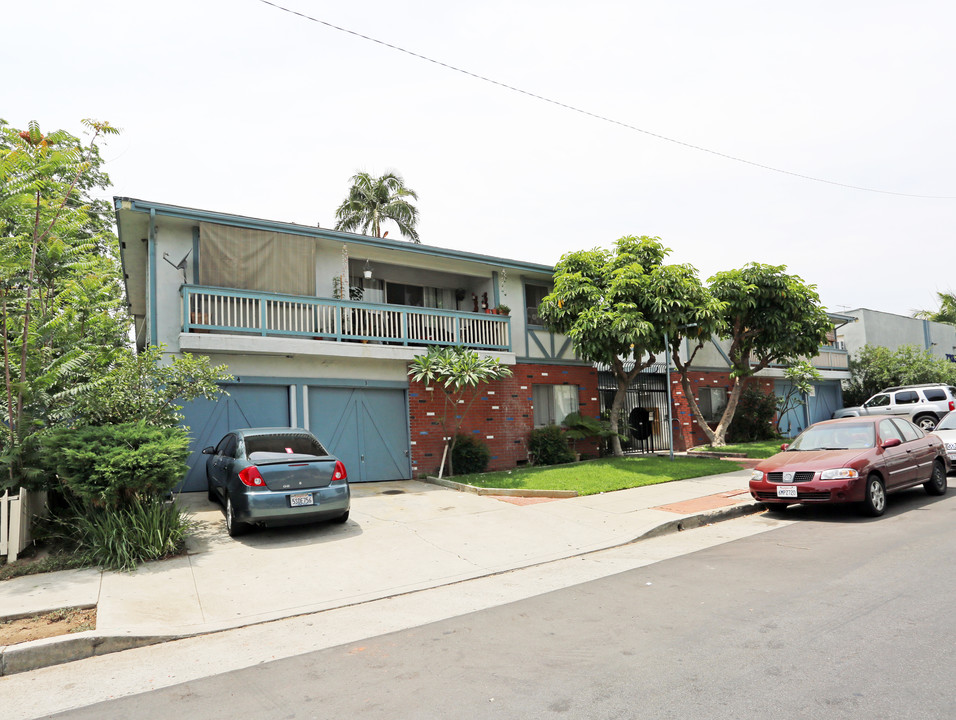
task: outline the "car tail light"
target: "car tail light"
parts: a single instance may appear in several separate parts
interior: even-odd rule
[[[344,465],[341,461],[337,460],[334,469],[331,483],[342,482],[347,482],[347,473]]]
[[[951,411],[956,410],[956,403],[952,400],[950,400],[948,404],[950,412]]]
[[[238,475],[241,482],[245,485],[251,487],[264,487],[265,483],[257,467],[251,466],[240,471]]]

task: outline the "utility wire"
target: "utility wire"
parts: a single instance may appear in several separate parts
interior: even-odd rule
[[[953,200],[956,196],[923,195],[899,192],[850,184],[804,174],[768,165],[707,148],[647,130],[628,123],[605,116],[505,83],[421,54],[358,32],[280,5],[269,0],[258,0],[262,3],[304,19],[382,46],[441,67],[534,99],[667,142],[761,169],[809,181],[862,191],[911,198]]]

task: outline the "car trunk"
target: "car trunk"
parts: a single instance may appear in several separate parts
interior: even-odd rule
[[[319,457],[312,455],[263,452],[253,452],[248,459],[255,464],[268,488],[275,491],[320,488],[328,486],[331,482],[336,462],[335,458],[327,456]]]

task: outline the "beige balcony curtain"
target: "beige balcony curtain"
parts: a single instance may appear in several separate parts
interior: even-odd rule
[[[200,285],[311,296],[315,296],[315,245],[313,239],[302,236],[226,226],[209,223],[200,223]]]

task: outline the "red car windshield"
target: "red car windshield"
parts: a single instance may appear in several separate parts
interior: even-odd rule
[[[812,426],[805,431],[789,445],[788,450],[807,451],[822,450],[866,449],[875,447],[875,429],[872,423],[860,424],[847,424]]]
[[[328,453],[318,440],[309,435],[291,434],[287,435],[268,435],[244,437],[246,456],[250,456],[254,453],[258,452],[296,454],[319,456],[327,456]]]

